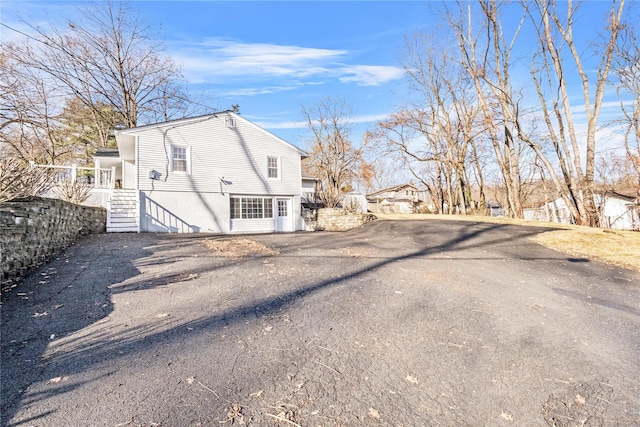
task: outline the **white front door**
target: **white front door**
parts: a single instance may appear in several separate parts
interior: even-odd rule
[[[288,198],[276,198],[276,232],[286,232],[293,231],[293,225],[291,209],[291,200]]]

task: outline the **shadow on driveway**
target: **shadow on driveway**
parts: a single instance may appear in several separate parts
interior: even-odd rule
[[[108,319],[114,309],[113,299],[118,293],[138,292],[196,279],[200,275],[233,265],[248,268],[258,260],[268,261],[269,257],[254,257],[247,259],[224,259],[208,256],[201,241],[205,239],[225,239],[230,237],[206,235],[185,236],[142,234],[95,235],[79,242],[26,278],[18,288],[2,297],[2,425],[11,425],[10,420],[24,405],[36,405],[50,396],[46,393],[26,392],[36,381],[60,384],[49,393],[64,394],[86,385],[82,382],[66,385],[64,376],[45,378],[45,372],[58,372],[70,375],[90,371],[96,364],[145,351],[188,335],[197,335],[254,319],[257,314],[274,313],[325,288],[348,283],[361,276],[399,261],[438,257],[471,257],[483,259],[483,249],[491,246],[495,248],[488,256],[503,255],[504,259],[573,261],[563,255],[554,253],[528,241],[529,237],[547,230],[530,227],[480,223],[457,224],[452,233],[444,233],[433,227],[425,228],[418,221],[414,224],[379,221],[346,233],[300,233],[285,235],[262,235],[249,237],[280,251],[279,257],[316,257],[317,262],[332,262],[334,274],[311,281],[303,280],[292,288],[273,295],[244,298],[241,304],[215,314],[188,321],[170,320],[160,325],[144,324],[121,330],[99,330],[66,341],[67,350],[46,354],[51,343]],[[342,252],[346,247],[371,251],[372,255],[357,256],[356,263]],[[28,420],[32,422],[47,418],[53,410],[46,410]],[[100,381],[116,372],[102,372],[91,380]],[[190,261],[177,271],[171,265],[186,259]],[[162,274],[145,275],[146,268]]]
[[[6,426],[21,405],[34,403],[47,398],[48,394],[25,394],[30,385],[37,381],[48,381],[52,384],[61,384],[50,393],[65,393],[84,384],[80,382],[68,387],[65,377],[42,378],[46,361],[42,358],[50,343],[104,319],[113,311],[112,296],[114,292],[126,292],[126,289],[111,289],[113,285],[140,275],[137,264],[154,254],[154,263],[170,263],[174,260],[162,256],[163,249],[155,235],[119,234],[103,234],[89,236],[71,246],[44,265],[32,272],[13,290],[2,295],[1,331],[1,390],[2,402],[0,422]],[[67,372],[76,372],[88,367],[75,365]],[[146,286],[161,286],[166,283],[161,280]]]

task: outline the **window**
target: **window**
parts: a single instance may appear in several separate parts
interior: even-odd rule
[[[172,172],[188,172],[188,148],[182,147],[172,146]]]
[[[230,200],[230,213],[231,219],[256,219],[273,218],[273,198],[251,197],[232,197]]]
[[[236,219],[241,218],[241,199],[239,198],[230,198],[230,215],[231,219]]]
[[[279,179],[280,177],[280,165],[279,158],[277,157],[267,157],[267,164],[268,178],[273,179]]]
[[[288,215],[288,201],[286,200],[278,200],[278,216],[281,217],[287,217]]]

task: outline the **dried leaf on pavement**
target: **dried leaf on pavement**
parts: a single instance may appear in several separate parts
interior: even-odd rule
[[[250,256],[274,256],[280,254],[275,250],[267,247],[261,243],[245,238],[232,238],[234,239],[211,240],[205,240],[204,244],[216,255],[224,257],[240,258]]]
[[[410,375],[407,375],[406,380],[411,383],[414,384],[418,384],[419,382],[417,378]]]
[[[380,416],[379,411],[373,408],[369,408],[367,415],[369,417],[373,419],[378,420],[380,419]]]
[[[56,384],[68,380],[68,377],[66,376],[62,376],[60,377],[55,377],[50,379],[47,383],[48,384]]]

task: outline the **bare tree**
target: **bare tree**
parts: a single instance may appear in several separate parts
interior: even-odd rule
[[[63,97],[72,97],[82,102],[92,112],[96,123],[110,122],[113,109],[120,114],[124,127],[134,127],[139,124],[168,119],[184,115],[186,98],[181,85],[181,75],[178,67],[171,58],[163,55],[163,47],[154,37],[148,26],[129,9],[126,3],[106,1],[94,4],[92,8],[79,8],[80,15],[76,22],[69,20],[64,28],[55,27],[52,23],[46,28],[28,23],[31,32],[24,43],[7,43],[2,46],[4,52],[23,67],[33,73],[38,73],[60,88],[59,95]],[[99,145],[107,146],[109,135],[101,133]]]
[[[386,152],[401,159],[405,166],[429,191],[438,212],[449,213],[457,212],[465,214],[473,207],[471,189],[474,184],[479,188],[480,198],[484,202],[484,184],[483,169],[475,156],[480,152],[476,144],[480,139],[476,137],[483,131],[478,120],[478,110],[470,80],[464,70],[452,56],[446,43],[438,43],[435,36],[417,35],[407,40],[403,60],[403,65],[416,101],[414,105],[408,106],[393,114],[387,119],[379,122],[373,137],[386,148]],[[475,183],[470,182],[472,178],[476,179]]]
[[[429,123],[423,120],[425,115],[422,111],[406,108],[390,115],[390,117],[377,123],[375,130],[368,134],[368,138],[381,148],[382,156],[396,161],[423,185],[428,190],[434,203],[437,213],[448,213],[450,208],[454,207],[453,194],[450,185],[452,181],[451,170],[446,168],[447,164],[443,157],[439,153],[440,148],[439,141],[436,135],[431,133]]]
[[[0,202],[13,199],[17,197],[34,196],[41,196],[51,189],[54,178],[49,169],[31,167],[25,161],[12,156],[8,156],[3,150],[0,150]]]
[[[624,135],[625,145],[628,161],[635,173],[637,191],[640,196],[640,40],[635,26],[628,22],[622,31],[615,52],[614,72],[619,82],[618,91],[621,100],[620,104],[623,115],[622,121],[625,131]]]
[[[472,80],[476,93],[476,98],[483,117],[483,125],[494,152],[497,167],[504,183],[506,198],[506,209],[510,216],[521,218],[523,214],[522,207],[522,187],[521,164],[522,142],[517,131],[517,122],[520,116],[519,97],[511,81],[511,56],[523,22],[521,19],[509,41],[502,31],[500,5],[494,0],[483,0],[478,3],[481,11],[481,26],[479,30],[474,29],[471,5],[467,3],[459,3],[459,14],[457,19],[450,17],[449,24],[455,33],[460,54],[460,62]]]
[[[14,57],[8,55],[3,51],[0,55],[0,145],[4,155],[18,158],[23,165],[31,161],[46,163],[60,163],[65,161],[73,155],[74,148],[65,137],[60,121],[58,120],[60,99],[56,92],[39,73],[31,69],[22,67]]]
[[[308,107],[302,106],[302,113],[306,123],[312,134],[312,138],[310,142],[310,155],[305,163],[306,171],[319,180],[320,188],[318,195],[321,203],[327,207],[336,207],[340,205],[343,199],[343,190],[351,188],[352,183],[363,163],[362,147],[355,147],[350,140],[351,114],[351,108],[343,99],[327,97],[323,99],[314,107]]]
[[[61,199],[75,204],[80,204],[89,198],[92,187],[89,183],[83,181],[66,179],[56,183],[52,188],[53,192]]]
[[[523,4],[536,29],[540,48],[532,68],[532,75],[541,106],[541,111],[562,175],[562,180],[555,173],[551,160],[541,153],[537,153],[545,164],[556,186],[560,191],[577,224],[598,226],[598,217],[594,197],[594,181],[597,143],[596,136],[598,120],[619,34],[622,27],[622,15],[624,0],[612,2],[608,18],[609,22],[603,36],[604,40],[600,54],[600,62],[595,73],[590,74],[584,65],[582,57],[573,37],[576,9],[571,1],[561,3],[562,12],[555,0],[537,0]],[[581,86],[586,117],[586,136],[582,137],[576,125],[569,99],[569,70],[577,70],[578,80]],[[534,149],[540,146],[532,143]]]

